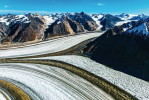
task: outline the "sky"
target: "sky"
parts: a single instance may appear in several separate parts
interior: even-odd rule
[[[119,14],[123,13],[136,14],[144,14],[149,15],[149,0],[0,0],[0,14],[13,13],[15,14],[30,13],[28,12],[33,13],[45,14],[56,13],[75,12],[81,12],[83,11],[89,14],[94,13],[102,13]]]

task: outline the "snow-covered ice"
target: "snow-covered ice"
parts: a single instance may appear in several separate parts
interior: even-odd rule
[[[59,68],[45,65],[35,64],[25,64],[17,63],[19,64],[11,63],[9,64],[0,64],[0,79],[7,80],[9,83],[9,79],[14,80],[16,81],[15,85],[19,87],[30,96],[32,100],[113,100],[113,98],[104,92],[100,89],[89,82],[78,76],[72,73]],[[27,89],[34,91],[33,94],[29,93],[28,93]],[[20,83],[26,86],[26,87],[19,85]],[[37,97],[33,96],[35,95],[39,96]]]
[[[5,48],[8,50],[0,50],[0,58],[4,58],[21,57],[28,56],[39,55],[43,54],[52,53],[68,49],[69,48],[78,44],[79,44],[79,43],[94,37],[97,37],[104,33],[105,32],[100,32],[98,33],[89,33],[77,35],[65,37],[52,40],[40,42],[41,43],[30,44],[32,45],[26,45],[26,47],[21,46],[19,47],[15,47]],[[2,49],[4,49],[3,47]]]
[[[78,56],[72,55],[68,55],[70,56],[56,56],[50,57],[36,58],[33,59],[48,59],[62,61],[76,66],[84,69],[94,74],[103,78],[125,90],[128,92],[141,100],[149,100],[149,83],[140,79],[136,78],[126,74],[109,68],[90,59],[85,57]]]

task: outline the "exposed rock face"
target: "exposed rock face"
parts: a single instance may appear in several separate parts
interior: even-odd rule
[[[115,27],[111,29],[106,32],[101,36],[94,41],[89,43],[84,49],[84,54],[88,54],[91,58],[92,59],[107,66],[112,68],[126,73],[145,80],[149,81],[149,40],[148,35],[145,30],[144,32],[144,27],[141,27],[142,28],[143,28],[141,32],[140,27],[141,24],[148,23],[149,22],[144,22],[140,20],[139,22],[134,23],[135,26],[132,25],[132,23],[131,23],[132,27],[128,28],[127,31],[124,31],[124,26],[128,26],[126,24],[118,27]],[[145,29],[146,31],[146,26]],[[133,33],[132,31],[133,29]]]

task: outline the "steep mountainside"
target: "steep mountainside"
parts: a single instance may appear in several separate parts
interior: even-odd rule
[[[84,54],[86,54],[90,56],[91,58],[92,59],[107,66],[112,68],[126,73],[145,80],[149,81],[149,37],[149,25],[148,27],[149,22],[149,18],[146,17],[141,19],[137,22],[130,22],[121,26],[117,26],[113,28],[112,28],[106,32],[101,36],[87,45],[84,49]]]

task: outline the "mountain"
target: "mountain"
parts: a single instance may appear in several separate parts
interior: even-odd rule
[[[135,21],[124,24],[120,26],[116,26],[112,28],[107,31],[101,36],[99,37],[95,40],[91,42],[83,49],[83,53],[89,56],[94,60],[107,66],[112,68],[126,73],[142,79],[148,81],[149,81],[149,37],[149,17],[145,17],[136,22]]]

